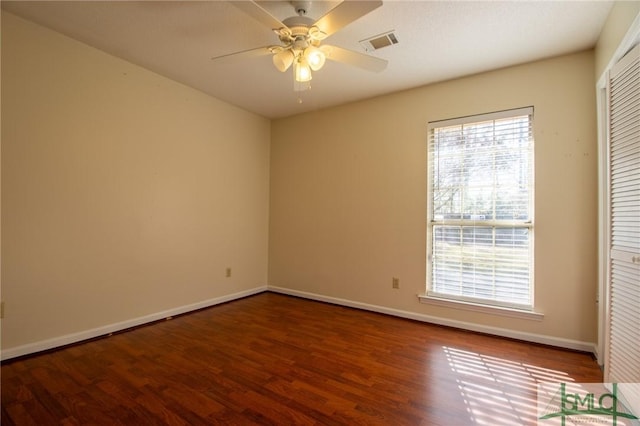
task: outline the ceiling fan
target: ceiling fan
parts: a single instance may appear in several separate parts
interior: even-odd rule
[[[272,54],[273,65],[283,73],[293,66],[294,82],[294,90],[301,91],[309,89],[313,71],[321,70],[326,59],[342,62],[370,71],[379,72],[386,68],[388,61],[336,46],[322,44],[322,41],[347,25],[362,17],[382,5],[382,0],[366,1],[351,1],[345,0],[316,21],[306,15],[312,5],[312,1],[290,1],[297,15],[280,21],[255,1],[231,1],[232,4],[261,23],[271,28],[279,38],[281,44],[262,47],[211,58],[219,62]]]

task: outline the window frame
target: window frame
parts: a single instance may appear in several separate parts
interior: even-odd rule
[[[535,159],[534,130],[534,110],[533,106],[473,115],[451,119],[432,121],[428,123],[427,142],[427,220],[426,263],[426,294],[419,296],[421,302],[483,312],[494,312],[506,316],[536,319],[541,319],[542,315],[534,311],[535,300],[534,295],[534,222]],[[529,143],[528,206],[528,218],[524,220],[502,220],[494,218],[488,220],[466,219],[434,219],[434,194],[433,181],[434,177],[432,144],[434,129],[517,117],[527,115],[529,119],[530,139]],[[529,247],[528,260],[529,272],[528,286],[530,304],[522,304],[506,302],[493,299],[474,297],[437,292],[433,290],[433,272],[434,230],[435,226],[459,226],[462,231],[462,226],[497,229],[502,228],[527,229]]]

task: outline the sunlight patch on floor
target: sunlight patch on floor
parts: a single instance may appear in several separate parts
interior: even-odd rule
[[[450,368],[456,376],[456,382],[462,398],[469,414],[472,424],[498,426],[535,424],[537,420],[537,388],[539,383],[566,383],[574,381],[566,372],[544,368],[469,351],[443,346],[443,350]]]

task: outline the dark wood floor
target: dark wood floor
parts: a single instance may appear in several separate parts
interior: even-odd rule
[[[533,425],[536,421],[536,385],[540,382],[602,382],[602,375],[591,355],[567,351],[451,329],[270,293],[262,294],[49,353],[2,364],[1,370],[1,425],[87,425],[201,424],[350,425]]]

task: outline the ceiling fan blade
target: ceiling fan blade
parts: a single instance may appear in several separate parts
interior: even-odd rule
[[[370,1],[351,1],[345,0],[322,17],[313,24],[323,33],[329,36],[354,21],[374,10],[383,4],[382,0]]]
[[[287,26],[269,12],[254,1],[248,1],[230,1],[231,4],[244,12],[259,22],[271,29],[287,28]]]
[[[268,55],[272,53],[271,47],[261,47],[232,53],[210,58],[217,63],[224,64],[233,63],[242,60]]]
[[[387,67],[388,61],[386,60],[335,46],[323,45],[319,48],[325,53],[326,58],[335,61],[344,63],[370,71],[377,72],[381,72]]]

